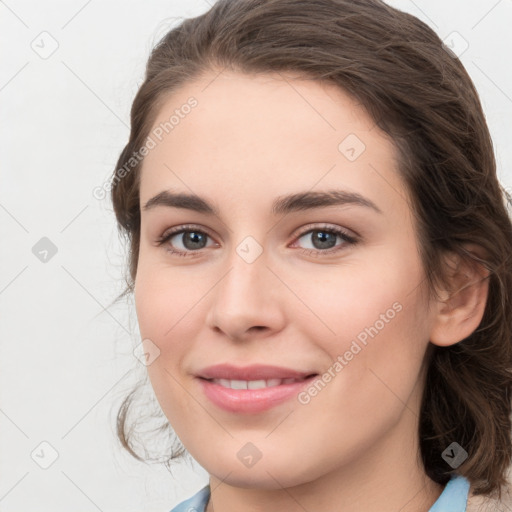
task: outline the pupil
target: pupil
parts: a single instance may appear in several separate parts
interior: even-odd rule
[[[184,246],[188,249],[196,249],[201,248],[203,247],[198,247],[193,244],[201,244],[201,239],[204,238],[203,234],[195,232],[188,232],[183,235],[183,240]],[[191,243],[186,243],[189,242]]]
[[[331,248],[335,246],[336,238],[336,234],[327,232],[319,231],[315,231],[317,236],[313,236],[313,243],[316,248],[321,249],[327,249]]]

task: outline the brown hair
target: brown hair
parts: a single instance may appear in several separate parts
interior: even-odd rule
[[[185,21],[168,32],[154,48],[147,64],[146,76],[132,104],[130,138],[115,167],[119,170],[145,142],[164,97],[206,72],[225,68],[246,73],[294,72],[304,78],[335,84],[357,100],[395,144],[400,154],[400,171],[410,193],[417,224],[417,234],[429,292],[437,298],[436,286],[447,279],[442,256],[451,251],[467,261],[483,265],[489,272],[489,293],[482,321],[476,331],[457,344],[443,348],[429,343],[429,363],[420,414],[419,440],[422,460],[428,477],[444,485],[455,471],[469,479],[475,494],[489,494],[506,484],[506,473],[511,461],[511,404],[512,230],[503,189],[497,178],[493,146],[477,92],[462,64],[430,28],[413,16],[393,8],[378,0],[218,0],[207,13]],[[132,292],[137,270],[140,229],[139,181],[141,163],[121,178],[114,172],[111,196],[120,231],[129,238],[130,248],[126,293]],[[138,459],[127,428],[127,412],[132,399],[128,396],[119,411],[117,422],[119,440]],[[442,452],[455,440],[470,456],[455,470],[442,459]],[[485,251],[482,259],[465,248],[466,243],[479,245]],[[166,421],[161,429],[171,432]]]

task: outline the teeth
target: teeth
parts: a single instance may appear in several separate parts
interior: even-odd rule
[[[265,380],[256,380],[254,381],[247,381],[247,389],[258,389],[265,388],[267,385]]]
[[[278,379],[256,380],[247,381],[245,380],[214,379],[210,380],[214,383],[226,388],[237,389],[235,390],[254,389],[260,389],[268,387],[273,387],[278,386],[282,384],[288,384],[292,383],[297,382],[304,379],[285,378],[287,379]]]
[[[248,383],[247,381],[239,380],[231,380],[230,383],[230,387],[233,389],[248,389],[247,385]]]

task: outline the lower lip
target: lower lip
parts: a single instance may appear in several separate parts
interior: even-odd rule
[[[313,376],[298,382],[263,388],[250,390],[245,388],[241,390],[228,388],[204,379],[198,379],[207,398],[217,406],[229,412],[244,413],[256,413],[265,411],[284,402],[297,395],[300,391],[314,380],[317,376]]]

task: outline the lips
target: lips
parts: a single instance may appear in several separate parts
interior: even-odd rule
[[[294,379],[298,380],[303,379],[315,373],[314,371],[307,372],[303,372],[293,369],[283,367],[268,365],[253,365],[245,367],[238,367],[227,364],[222,364],[208,367],[198,372],[197,376],[206,380],[215,379],[240,380],[249,381],[276,379]]]
[[[226,364],[211,366],[200,371],[196,376],[206,397],[215,405],[229,412],[244,413],[259,413],[278,405],[294,397],[318,374],[313,372],[305,372],[283,367],[264,365],[254,365],[246,367],[237,367]]]

